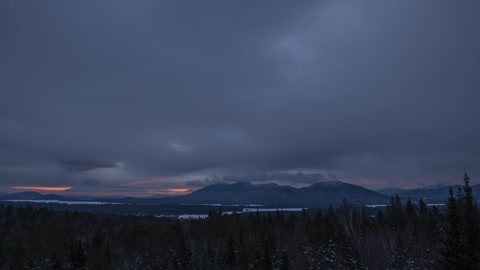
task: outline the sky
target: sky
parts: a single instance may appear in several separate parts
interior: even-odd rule
[[[285,185],[302,186],[319,181],[339,180],[375,189],[390,187],[413,188],[436,183],[461,185],[464,171],[469,172],[473,184],[480,183],[480,27],[480,1],[133,1],[22,1],[0,0],[0,192],[33,190],[51,193],[71,194],[144,196],[158,194],[183,194],[213,183],[238,181],[273,182]]]

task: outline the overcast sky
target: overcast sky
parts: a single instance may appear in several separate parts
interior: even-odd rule
[[[433,183],[461,183],[464,169],[469,172],[475,185],[480,179],[480,1],[474,1],[79,1],[22,1],[0,0],[0,191],[14,191],[27,186],[69,187],[71,193],[140,195],[167,192],[174,188],[194,189],[213,182],[251,179],[303,186],[315,181],[336,179],[373,188],[394,187],[416,187]],[[316,175],[288,178],[286,174],[299,172]]]

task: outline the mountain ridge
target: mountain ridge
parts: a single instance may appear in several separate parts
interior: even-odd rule
[[[145,205],[150,204],[230,204],[247,205],[251,204],[306,207],[320,207],[330,204],[335,205],[340,203],[344,199],[351,203],[360,204],[387,204],[390,197],[397,195],[404,201],[408,199],[415,201],[423,199],[430,203],[444,203],[448,197],[448,190],[451,186],[439,185],[434,185],[413,189],[397,189],[393,188],[374,191],[361,186],[336,180],[334,181],[320,181],[304,187],[298,188],[287,185],[279,185],[275,183],[269,183],[253,184],[248,181],[241,181],[233,183],[214,183],[185,195],[162,197],[153,196],[149,197],[109,197],[87,198],[64,196],[53,194],[46,194],[30,191],[6,194],[0,194],[0,201],[19,200],[47,200],[70,201],[101,201],[111,203],[121,203]],[[475,198],[480,198],[480,185],[473,185],[472,190]],[[463,185],[453,185],[454,193]]]
[[[232,184],[220,183],[210,185],[186,195],[164,198],[163,201],[176,203],[180,202],[194,204],[253,204],[287,206],[319,207],[331,204],[339,204],[344,199],[354,203],[370,203],[387,202],[389,197],[363,187],[339,181],[329,181],[317,182],[305,187],[297,188],[286,185],[281,186],[273,183],[259,184],[254,184],[246,182],[237,182]]]

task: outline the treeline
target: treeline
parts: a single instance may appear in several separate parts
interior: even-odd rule
[[[320,210],[312,215],[305,210],[299,213],[278,212],[265,214],[258,213],[224,215],[220,210],[211,210],[207,219],[185,220],[166,218],[104,215],[66,211],[59,212],[44,208],[0,206],[0,269],[235,269],[441,269],[480,269],[479,212],[471,194],[468,177],[465,177],[465,186],[457,191],[451,190],[446,210],[441,212],[435,207],[429,208],[424,201],[403,203],[398,196],[392,198],[385,210],[372,215],[365,208],[352,206],[345,199],[340,207]]]

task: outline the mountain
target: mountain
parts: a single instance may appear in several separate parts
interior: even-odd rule
[[[360,186],[342,182],[340,181],[328,181],[326,182],[322,182],[316,183],[298,190],[301,195],[302,202],[307,205],[323,205],[331,203],[336,204],[340,202],[344,199],[351,203],[366,204],[384,202],[390,197],[387,196]]]
[[[67,197],[51,194],[44,195],[36,192],[23,192],[8,194],[0,194],[0,201],[11,200],[47,200],[70,201],[97,201],[137,205],[180,204],[212,204],[235,205],[248,205],[253,204],[269,206],[296,207],[322,207],[329,204],[338,205],[345,199],[350,203],[361,204],[387,204],[391,196],[399,195],[404,203],[409,197],[414,203],[423,198],[429,203],[445,203],[448,197],[449,186],[441,185],[432,185],[421,188],[407,190],[403,189],[386,189],[378,191],[373,191],[360,186],[338,181],[322,181],[303,188],[296,188],[289,186],[281,186],[273,183],[263,184],[254,184],[243,181],[231,184],[223,183],[218,183],[210,185],[186,195],[162,197],[155,196],[138,198],[134,197]],[[480,184],[472,187],[474,197],[480,200]],[[453,187],[455,195],[462,185],[456,185]]]
[[[419,189],[428,190],[434,190],[438,189],[449,188],[449,186],[441,184],[430,184],[432,185],[428,185],[421,188]]]
[[[416,202],[423,198],[428,203],[445,203],[448,198],[449,194],[449,190],[450,186],[445,185],[435,184],[436,185],[431,185],[420,188],[413,189],[401,191],[401,189],[397,192],[393,192],[387,195],[393,196],[397,195],[405,202],[409,197],[411,201]],[[472,187],[474,197],[480,198],[480,184]],[[463,185],[454,185],[450,187],[452,187],[455,195],[457,194],[459,187],[463,192]]]
[[[71,199],[65,197],[53,194],[49,194],[45,195],[37,192],[29,191],[25,191],[27,192],[22,192],[7,194],[1,194],[0,196],[0,200],[58,200],[62,201],[69,200]]]
[[[431,188],[422,188],[414,189],[398,194],[405,202],[409,197],[411,201],[418,201],[423,198],[427,203],[444,203],[447,199],[449,195],[449,189],[448,185],[443,187]],[[460,185],[455,185],[457,186],[452,186],[455,193]]]
[[[221,183],[211,185],[186,195],[172,197],[160,199],[165,203],[200,204],[236,204],[245,205],[252,204],[284,206],[316,207],[331,204],[339,204],[344,198],[353,203],[387,203],[389,197],[359,186],[338,181],[328,181],[326,182],[319,182],[303,188],[296,188],[289,186],[281,186],[271,183],[254,185],[249,182],[239,182],[232,184]]]
[[[276,184],[262,184],[254,185],[249,182],[239,182],[232,184],[221,183],[217,184],[213,184],[187,195],[164,198],[163,200],[170,202],[188,203],[195,204],[260,204],[264,205],[269,204],[284,204],[294,198],[296,189],[289,186],[280,186]]]
[[[146,198],[163,198],[171,196],[171,195],[158,194],[154,194],[156,195],[153,195],[145,197]],[[121,196],[124,198],[128,198],[128,196]]]
[[[386,188],[384,189],[377,190],[375,191],[381,194],[388,195],[390,195],[389,196],[403,193],[409,191],[409,189],[393,188]]]

